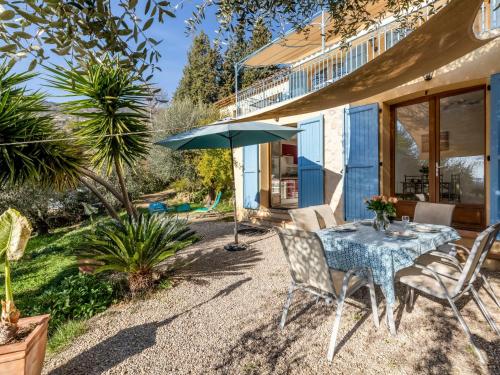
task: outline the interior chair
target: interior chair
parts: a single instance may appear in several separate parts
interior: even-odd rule
[[[424,202],[418,202],[415,208],[413,220],[418,223],[433,224],[440,225],[451,226],[452,222],[453,213],[456,205],[451,204],[447,204]]]
[[[337,303],[336,317],[332,331],[327,357],[328,361],[332,360],[335,352],[337,335],[340,324],[342,311],[345,300],[360,288],[365,286],[369,288],[373,319],[376,327],[379,328],[379,322],[375,291],[372,275],[370,269],[358,269],[345,272],[333,269],[328,266],[322,242],[316,233],[309,232],[301,230],[287,229],[276,227],[275,229],[281,241],[284,253],[289,266],[292,281],[285,304],[280,324],[282,330],[285,325],[288,311],[292,302],[294,291],[300,290],[310,293],[318,298],[324,298],[328,303],[336,298]]]
[[[417,290],[426,295],[448,301],[455,315],[481,362],[485,362],[482,354],[473,341],[469,328],[455,304],[464,294],[470,293],[486,320],[494,331],[500,336],[500,332],[493,318],[482,301],[473,284],[479,275],[480,269],[500,230],[500,222],[484,230],[476,239],[465,264],[463,266],[452,256],[437,252],[431,253],[432,257],[421,256],[415,265],[399,271],[396,275],[397,280],[407,286],[407,294],[405,300],[408,301],[408,295],[413,301],[413,289]]]

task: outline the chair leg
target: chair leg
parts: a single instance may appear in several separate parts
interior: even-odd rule
[[[471,288],[472,295],[475,301],[488,323],[495,332],[496,334],[500,336],[500,332],[493,318],[482,301],[479,295],[476,290],[472,287]]]
[[[486,362],[483,355],[474,342],[470,330],[455,304],[452,299],[447,296],[447,299],[455,315],[459,321],[470,343],[477,355],[481,363],[486,363]]]
[[[500,308],[500,302],[493,289],[491,285],[487,279],[482,273],[481,276],[481,277],[484,283],[483,286],[484,288],[490,296],[493,299],[497,306],[498,307]]]
[[[292,282],[289,288],[288,296],[287,297],[282,315],[281,321],[280,324],[280,328],[283,329],[286,322],[288,311],[292,302],[293,296],[293,294],[295,290],[295,284],[296,283]]]
[[[368,279],[368,285],[370,296],[371,305],[373,318],[376,328],[379,328],[380,325],[379,320],[378,310],[376,298],[375,289],[372,275],[370,271],[368,270],[369,274]]]
[[[343,282],[342,289],[339,297],[337,303],[337,307],[335,320],[331,335],[329,347],[328,351],[327,356],[328,361],[331,362],[335,353],[336,343],[337,336],[341,321],[342,310],[346,296],[349,281],[351,277],[351,273],[349,271],[344,277]]]

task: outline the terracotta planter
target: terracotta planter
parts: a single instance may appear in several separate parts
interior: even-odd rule
[[[32,317],[20,319],[18,324],[20,327],[29,325],[35,323],[39,324],[36,327],[23,342],[5,345],[0,345],[0,374],[19,375],[40,375],[42,370],[45,355],[47,339],[47,334],[49,315],[43,315]]]

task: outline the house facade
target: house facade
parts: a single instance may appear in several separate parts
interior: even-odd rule
[[[465,238],[472,238],[489,224],[500,220],[500,38],[493,38],[500,30],[500,0],[483,1],[478,10],[472,26],[475,36],[492,38],[479,47],[419,77],[369,96],[357,95],[354,100],[337,105],[342,100],[332,100],[313,93],[334,92],[336,84],[340,91],[359,70],[372,64],[382,64],[383,57],[417,31],[403,30],[391,16],[373,30],[363,31],[349,41],[348,47],[340,45],[338,40],[325,38],[328,33],[327,17],[322,13],[311,21],[311,28],[307,36],[293,31],[243,60],[237,67],[279,66],[275,74],[244,89],[218,103],[224,116],[243,121],[257,114],[260,121],[295,127],[302,129],[295,139],[236,149],[236,196],[239,219],[259,219],[266,218],[275,224],[286,221],[288,209],[326,203],[332,207],[338,222],[371,217],[364,204],[364,199],[377,194],[396,196],[400,199],[397,209],[398,216],[411,215],[418,200],[456,205],[453,224]],[[322,104],[311,107],[320,109],[308,112],[299,106],[323,99]],[[288,109],[278,116],[280,106]],[[294,112],[293,101],[300,97]],[[400,67],[393,64],[392,70]]]

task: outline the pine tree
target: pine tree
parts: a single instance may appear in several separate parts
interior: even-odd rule
[[[183,75],[174,94],[174,99],[179,100],[186,99],[196,103],[213,103],[218,99],[219,87],[220,56],[217,49],[213,48],[207,35],[203,31],[194,38],[192,45],[188,53],[188,61],[183,70]]]
[[[255,23],[253,27],[251,39],[249,43],[249,48],[248,54],[256,51],[270,42],[272,37],[271,31],[269,29],[262,19],[258,19]],[[263,68],[245,68],[243,75],[243,87],[246,87],[257,81],[267,77],[271,74],[276,70],[274,67],[267,67]]]
[[[243,24],[240,24],[235,27],[234,35],[224,55],[221,73],[221,87],[220,98],[226,97],[234,93],[235,83],[235,64],[244,58],[248,53],[248,44],[245,38],[245,30]],[[238,78],[239,85],[241,88],[242,76],[242,70],[240,70]]]

